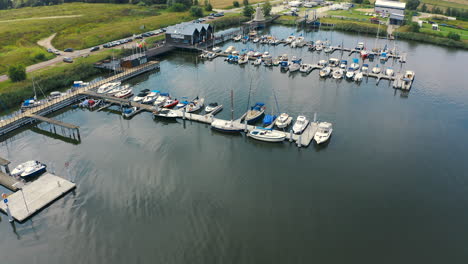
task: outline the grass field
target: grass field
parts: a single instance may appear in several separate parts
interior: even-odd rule
[[[233,0],[210,0],[210,2],[214,8],[226,8],[233,7]],[[252,4],[262,2],[266,2],[266,0],[249,0],[249,3]],[[241,0],[237,0],[240,4],[241,6],[239,7],[243,8],[243,1]]]
[[[362,12],[355,10],[351,9],[349,10],[332,10],[327,12],[328,15],[335,16],[342,16],[346,17],[359,19],[361,20],[363,19],[368,20],[372,17],[370,16],[366,16],[364,12]]]
[[[468,41],[468,30],[456,29],[448,27],[443,26],[439,26],[439,31],[432,30],[432,25],[424,23],[422,28],[420,30],[421,33],[425,33],[428,34],[443,37],[447,37],[448,32],[453,32],[459,34],[461,38],[462,41]]]
[[[420,0],[421,3],[420,6],[425,3],[426,5],[442,7],[446,8],[450,7],[453,8],[457,8],[468,9],[468,1],[464,0]]]
[[[5,73],[8,65],[21,63],[27,66],[49,58],[52,56],[36,44],[37,41],[57,32],[52,44],[58,49],[71,48],[80,49],[89,47],[116,39],[130,36],[134,34],[163,27],[192,19],[187,12],[170,12],[149,7],[142,7],[135,5],[70,3],[55,6],[33,7],[0,11],[0,74]],[[73,17],[62,17],[64,16],[75,16]]]

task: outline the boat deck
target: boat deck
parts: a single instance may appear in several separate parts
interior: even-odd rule
[[[45,208],[51,203],[76,187],[74,183],[57,176],[50,173],[45,173],[36,180],[27,184],[22,187],[22,191],[18,191],[8,196],[8,206],[14,219],[21,223],[37,212]],[[6,213],[6,204],[2,202],[0,205],[0,210]]]

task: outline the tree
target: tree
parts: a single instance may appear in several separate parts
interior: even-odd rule
[[[244,6],[248,6],[249,5],[249,1],[247,0],[243,0],[243,4]]]
[[[272,7],[272,6],[268,0],[267,3],[266,1],[262,7],[262,10],[265,17],[270,16],[271,11]]]
[[[426,12],[427,11],[427,7],[425,3],[424,3],[421,8],[421,12]]]
[[[239,7],[240,5],[238,1],[234,1],[233,4],[234,7]]]
[[[206,5],[205,10],[208,11],[212,11],[213,9],[212,5],[210,4],[212,3],[208,3],[208,5]]]
[[[250,18],[254,12],[254,10],[252,6],[248,5],[246,5],[243,10],[243,15],[246,17]]]
[[[198,0],[194,0],[193,3],[194,6],[198,6],[199,4]]]
[[[410,30],[413,32],[419,32],[420,27],[419,26],[417,23],[412,22],[411,24],[410,22]]]
[[[352,2],[359,4],[363,3],[363,0],[353,0]]]
[[[410,10],[416,10],[420,3],[420,1],[418,0],[408,0],[406,4],[406,7]]]
[[[203,15],[203,11],[201,7],[197,6],[193,6],[190,8],[190,12],[191,16],[196,17],[202,17]]]
[[[448,38],[458,41],[460,40],[460,35],[454,32],[452,32],[450,31],[447,36]]]
[[[21,65],[14,66],[10,66],[8,69],[8,76],[12,82],[18,82],[26,79],[26,70],[25,66],[20,64]]]
[[[186,10],[187,10],[187,6],[183,5],[185,4],[180,3],[176,3],[172,5],[171,10],[175,12],[182,12]]]

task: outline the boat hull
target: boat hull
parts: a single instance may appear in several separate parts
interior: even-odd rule
[[[41,175],[42,174],[46,171],[46,167],[48,166],[44,165],[43,166],[41,169],[37,170],[34,172],[27,174],[22,173],[20,176],[21,178],[25,179],[30,178]]]
[[[284,141],[286,137],[285,136],[273,138],[264,137],[253,135],[249,133],[249,137],[250,137],[257,140],[266,142],[275,143]]]

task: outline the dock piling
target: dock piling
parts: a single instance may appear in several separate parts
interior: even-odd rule
[[[293,133],[292,129],[290,130],[289,141],[292,142],[293,140]]]
[[[12,223],[13,223],[14,220],[12,216],[11,212],[9,208],[8,203],[6,203],[6,210],[8,217],[9,222]]]

